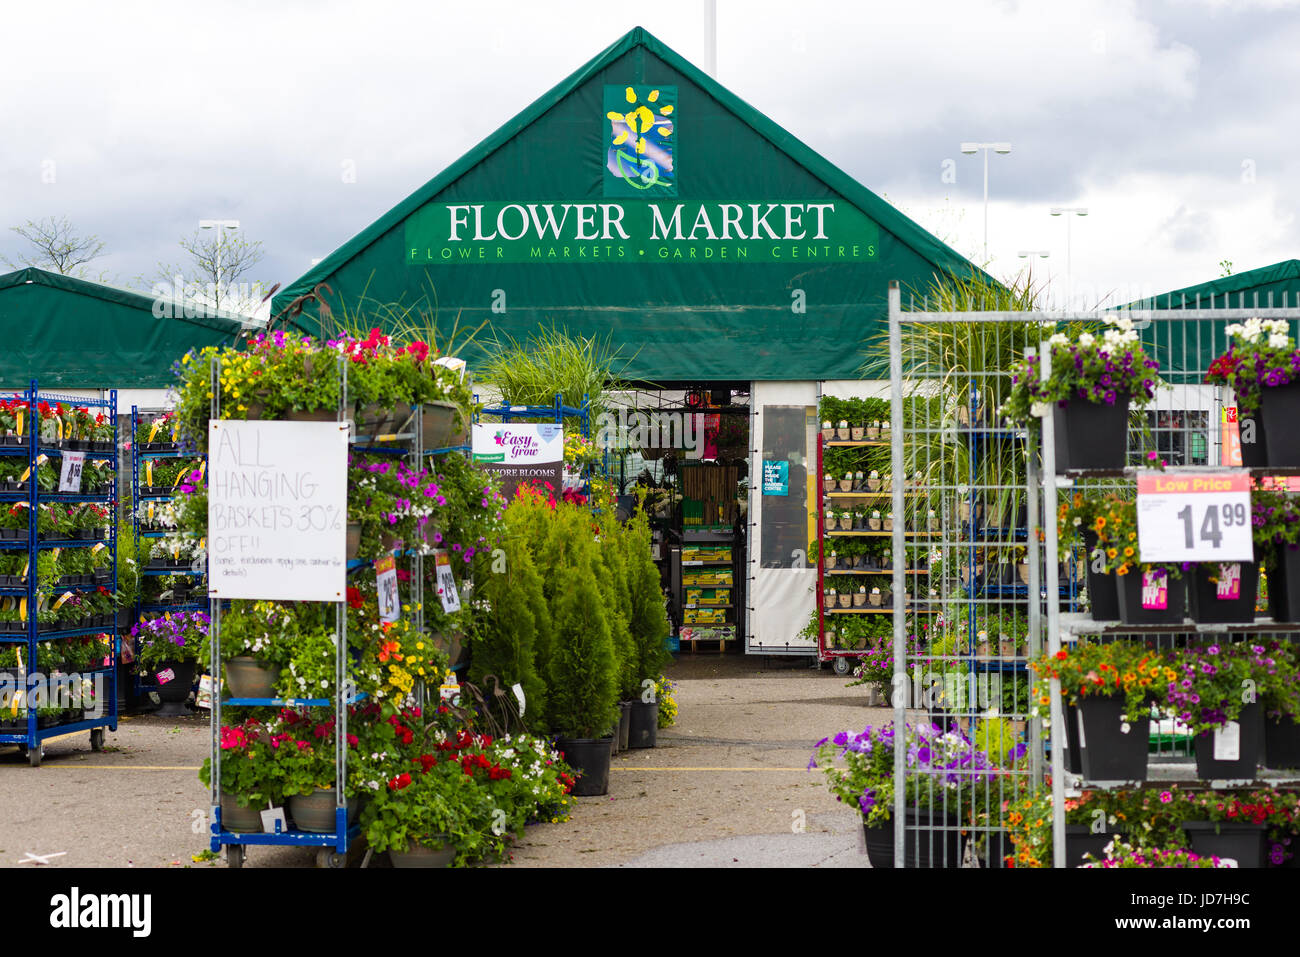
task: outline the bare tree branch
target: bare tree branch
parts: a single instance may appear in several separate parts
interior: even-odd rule
[[[32,248],[17,261],[3,259],[7,266],[14,269],[34,267],[82,278],[91,278],[86,265],[103,254],[105,244],[96,236],[79,236],[65,216],[38,220],[29,220],[21,226],[14,226],[10,229],[28,242]]]

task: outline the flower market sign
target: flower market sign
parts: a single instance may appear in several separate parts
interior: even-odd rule
[[[558,495],[563,485],[564,440],[562,424],[521,423],[517,424],[477,424],[473,425],[472,446],[473,461],[480,467],[498,474],[502,481],[502,492],[510,501],[521,483],[550,484],[552,493]]]
[[[681,202],[611,200],[602,202],[529,201],[448,204],[430,203],[410,216],[404,226],[407,265],[544,262],[596,263],[605,262],[852,262],[876,259],[880,232],[874,221],[845,201]]]

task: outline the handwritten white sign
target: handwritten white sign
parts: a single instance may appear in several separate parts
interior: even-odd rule
[[[346,501],[347,429],[344,423],[316,422],[213,420],[209,430],[209,524],[208,547],[210,594],[217,597],[313,601],[343,601],[346,587]]]

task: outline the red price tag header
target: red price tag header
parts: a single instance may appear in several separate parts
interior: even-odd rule
[[[1227,492],[1250,492],[1250,480],[1249,473],[1243,472],[1192,475],[1169,473],[1147,473],[1138,475],[1138,493],[1144,495],[1193,494],[1197,493],[1220,494]]]

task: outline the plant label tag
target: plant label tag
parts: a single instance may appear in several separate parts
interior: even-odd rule
[[[161,671],[156,674],[157,683],[161,685],[166,684],[175,679],[175,674],[173,670],[169,668]]]
[[[394,557],[390,554],[376,560],[375,565],[378,594],[379,617],[381,622],[396,622],[400,617],[400,598]]]
[[[454,706],[459,704],[460,692],[460,688],[456,674],[453,672],[448,675],[446,682],[439,687],[440,701],[444,702],[448,702]]]
[[[1224,726],[1214,730],[1213,759],[1217,761],[1235,761],[1240,760],[1240,733],[1241,727],[1239,723],[1230,721]]]
[[[1238,600],[1241,595],[1241,563],[1221,563],[1218,581],[1216,587],[1216,600]]]
[[[84,466],[85,452],[63,452],[59,488],[60,492],[80,493],[81,489],[82,477]]]
[[[449,614],[460,611],[461,605],[452,569],[450,555],[446,550],[438,550],[434,552],[435,557],[436,579],[439,597],[444,611]]]
[[[195,708],[207,709],[211,709],[212,697],[214,690],[214,683],[213,678],[209,675],[205,675],[200,678],[198,690],[196,694],[195,703]]]
[[[1163,569],[1154,569],[1143,572],[1142,593],[1142,608],[1149,610],[1166,610],[1168,606],[1168,593],[1167,572]]]
[[[264,833],[282,833],[287,831],[287,818],[283,807],[272,807],[260,812]]]
[[[1254,552],[1249,472],[1245,469],[1210,472],[1184,472],[1177,469],[1164,471],[1144,470],[1138,473],[1136,506],[1140,560],[1144,563],[1164,563],[1198,561],[1254,561]]]
[[[519,714],[521,718],[525,715],[526,703],[524,689],[520,683],[515,683],[511,688],[517,699],[519,707]]]

